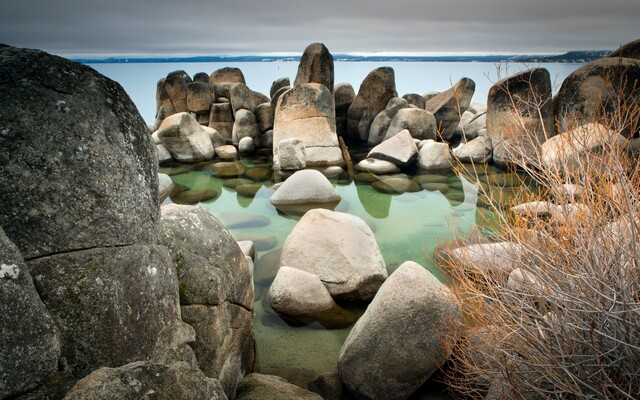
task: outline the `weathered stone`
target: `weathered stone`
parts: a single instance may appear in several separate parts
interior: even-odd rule
[[[224,146],[217,147],[215,150],[216,155],[224,160],[233,160],[237,158],[238,154],[238,152],[235,146],[231,145],[222,145]]]
[[[384,140],[391,122],[398,110],[409,107],[409,105],[406,99],[395,97],[390,100],[385,109],[379,112],[374,119],[370,128],[367,142],[369,146],[374,146],[379,144]]]
[[[78,382],[63,399],[68,400],[137,400],[151,397],[158,400],[188,399],[197,400],[226,400],[227,398],[218,380],[206,377],[202,371],[183,362],[174,363],[169,365],[158,363],[139,361],[116,368],[100,368]]]
[[[199,72],[193,75],[193,82],[200,82],[209,83],[209,74],[205,72]]]
[[[197,81],[187,84],[187,103],[189,111],[199,113],[205,112],[209,114],[210,105],[215,101],[215,96],[213,87],[207,83]]]
[[[233,117],[231,105],[230,103],[215,103],[211,105],[209,121],[209,127],[214,129],[220,133],[220,134],[226,141],[231,142],[234,117]]]
[[[308,46],[303,53],[299,64],[297,74],[294,82],[294,86],[309,83],[318,83],[323,85],[331,92],[333,91],[334,81],[334,68],[333,57],[323,43],[313,43]]]
[[[371,124],[376,115],[386,107],[390,99],[397,96],[394,71],[389,67],[382,67],[374,70],[367,75],[361,84],[357,95],[349,108],[348,115],[348,136],[351,140],[363,142],[367,140]]]
[[[298,170],[306,168],[306,157],[305,146],[302,140],[297,138],[282,139],[278,144],[278,165],[281,170]]]
[[[38,292],[59,328],[62,340],[62,354],[66,361],[68,371],[77,377],[81,377],[102,366],[117,366],[138,360],[148,360],[161,351],[172,348],[193,340],[193,333],[180,320],[176,273],[172,260],[166,247],[151,245],[133,245],[120,247],[98,248],[54,255],[31,260],[28,265]]]
[[[436,120],[436,135],[444,140],[449,140],[455,131],[456,127],[461,116],[468,107],[475,91],[475,82],[468,78],[462,78],[451,88],[435,96],[426,102],[425,109],[433,114]]]
[[[251,137],[244,137],[239,140],[238,147],[239,154],[240,153],[252,153],[256,150],[256,145],[253,138]]]
[[[433,114],[425,110],[416,108],[403,108],[396,112],[389,126],[385,135],[385,140],[404,130],[408,130],[412,137],[421,140],[436,138],[436,120]]]
[[[285,241],[281,257],[281,264],[318,275],[331,294],[335,299],[366,301],[371,299],[387,276],[385,264],[372,231],[362,219],[352,215],[321,209],[314,209],[307,212],[296,225]]]
[[[98,246],[116,246],[134,243],[155,243],[158,215],[157,161],[153,142],[144,121],[133,103],[119,84],[104,77],[89,67],[39,51],[0,46],[0,192],[0,223],[6,234],[20,249],[25,259]]]
[[[61,350],[60,336],[54,321],[37,293],[30,274],[17,247],[11,241],[0,228],[0,338],[0,394],[2,398],[11,397],[33,388],[44,382],[56,372]]]
[[[339,146],[336,132],[334,102],[332,93],[323,85],[315,83],[308,83],[296,86],[283,94],[278,102],[275,115],[273,139],[274,159],[278,159],[278,145],[283,139],[296,138],[302,140],[305,146],[307,166],[318,166],[345,165]]]
[[[590,122],[613,121],[617,120],[640,104],[640,97],[637,92],[640,81],[640,59],[607,57],[586,64],[573,72],[564,80],[554,100],[554,108],[558,129],[565,132]],[[638,127],[627,126],[623,131],[623,136],[632,137],[637,131]]]
[[[288,382],[283,378],[277,376],[265,375],[254,373],[245,377],[239,384],[236,400],[322,400],[321,396],[303,389]]]
[[[403,130],[375,147],[368,153],[367,157],[372,158],[389,161],[401,167],[406,167],[411,165],[415,162],[418,152],[417,147],[408,130]]]
[[[159,188],[159,203],[161,203],[175,190],[176,186],[169,175],[161,173],[158,174]]]
[[[386,176],[377,181],[372,183],[372,187],[378,191],[383,193],[392,194],[400,194],[408,192],[418,192],[422,190],[420,186],[407,176],[403,174],[392,176]]]
[[[487,116],[486,112],[482,112],[482,113],[474,115],[467,123],[464,127],[463,132],[464,130],[464,137],[468,139],[474,139],[480,136],[486,136],[480,133],[482,130],[486,130],[486,124]]]
[[[189,111],[187,103],[187,85],[191,80],[188,74],[185,71],[180,70],[169,73],[166,77],[164,83],[164,87],[176,112],[187,112]]]
[[[180,301],[182,306],[193,304],[219,305],[226,300],[251,310],[253,306],[253,293],[251,287],[251,271],[247,269],[244,257],[236,242],[221,222],[200,207],[170,204],[162,207],[160,242],[168,247],[175,262],[180,288]]]
[[[486,137],[479,137],[466,143],[462,143],[452,151],[453,155],[460,161],[464,163],[486,163],[491,160],[492,150],[492,143],[490,138]]]
[[[245,78],[242,72],[239,68],[231,67],[224,67],[211,73],[209,79],[209,84],[214,87],[215,94],[218,98],[223,97],[228,99],[231,98],[229,88],[235,83],[246,83]]]
[[[255,261],[256,255],[256,251],[255,244],[251,241],[244,240],[242,241],[237,241],[238,245],[245,256],[245,257],[249,257],[252,261]]]
[[[348,110],[355,97],[355,92],[350,83],[338,83],[334,85],[333,91],[335,106],[336,131],[339,136],[346,136],[348,127],[348,120],[347,116]]]
[[[619,58],[629,58],[636,59],[640,60],[640,39],[633,41],[621,46],[621,47],[609,54],[608,57]]]
[[[158,136],[172,156],[175,160],[185,162],[197,162],[212,159],[214,154],[214,149],[209,135],[189,113],[177,113],[165,119],[158,129]]]
[[[499,242],[497,243],[485,243],[473,244],[443,252],[444,258],[449,260],[452,264],[457,266],[472,273],[476,271],[487,274],[498,276],[506,276],[521,263],[525,252],[520,244],[512,242]]]
[[[202,128],[208,135],[214,148],[214,149],[221,146],[225,145],[225,139],[223,139],[219,132],[213,128],[211,128],[207,126],[202,126]]]
[[[170,196],[171,201],[174,203],[184,205],[194,205],[199,203],[217,198],[219,194],[215,189],[211,188],[207,188],[205,189],[193,190],[193,189],[178,191],[174,191]]]
[[[489,91],[487,103],[486,126],[488,135],[491,139],[494,150],[498,150],[498,160],[503,164],[515,164],[519,162],[517,153],[526,152],[529,147],[533,153],[537,147],[547,139],[555,135],[555,130],[553,118],[553,104],[551,98],[551,83],[549,73],[545,68],[534,68],[504,79],[494,84]],[[499,145],[505,141],[509,141],[503,146],[507,146],[506,152],[513,152],[517,154],[501,156]],[[515,151],[508,151],[509,147]]]
[[[254,182],[263,182],[272,179],[272,171],[267,164],[262,166],[258,166],[249,168],[246,169],[244,176],[250,179]]]
[[[364,171],[369,172],[375,174],[386,174],[398,172],[400,171],[400,168],[395,164],[389,161],[372,158],[367,158],[355,165],[356,170]]]
[[[291,86],[290,81],[288,77],[281,77],[272,82],[269,95],[272,99],[277,91],[278,92],[281,88],[289,87]]]
[[[277,209],[295,212],[296,211],[305,211],[317,207],[322,207],[332,209],[340,202],[341,198],[327,178],[320,172],[316,170],[301,170],[296,172],[283,183],[270,198],[270,201]]]
[[[253,198],[262,187],[262,185],[261,184],[253,183],[250,183],[246,184],[238,185],[235,190],[236,190],[237,194],[248,198]]]
[[[229,229],[248,228],[253,228],[265,226],[269,225],[270,221],[268,218],[261,215],[248,213],[244,212],[224,212],[219,216],[219,220]]]
[[[432,140],[427,140],[423,145],[418,154],[418,167],[422,170],[427,171],[452,169],[453,164],[453,160],[447,143],[443,143]]]
[[[238,241],[247,240],[254,242],[257,251],[267,251],[272,249],[277,245],[278,239],[274,235],[266,233],[258,233],[246,231],[237,231],[236,238]]]
[[[277,107],[277,104],[281,96],[286,92],[292,88],[288,86],[284,87],[282,87],[276,91],[272,97],[270,102],[272,107],[275,111]]]
[[[409,93],[402,96],[402,98],[406,100],[408,104],[413,105],[419,108],[424,110],[426,106],[426,101],[424,97],[423,96],[416,93]]]
[[[255,140],[259,140],[259,132],[257,123],[255,115],[250,111],[245,109],[241,109],[236,112],[236,116],[232,132],[232,141],[234,145],[237,145],[242,138],[249,137]]]
[[[275,111],[271,106],[271,102],[267,102],[261,104],[256,107],[255,112],[259,132],[262,133],[267,131],[273,128]]]
[[[405,399],[421,386],[430,376],[448,360],[462,319],[461,313],[454,294],[426,269],[416,263],[409,261],[404,263],[386,280],[365,312],[352,329],[341,349],[338,362],[338,372],[343,382],[359,399]]]
[[[260,143],[262,147],[263,148],[268,149],[272,149],[273,147],[273,131],[274,130],[270,129],[260,135]]]
[[[217,162],[213,164],[212,173],[214,176],[223,177],[228,177],[241,176],[245,173],[246,169],[243,164],[237,161],[231,161],[227,162]]]
[[[158,160],[158,164],[162,164],[169,161],[173,160],[173,158],[170,153],[163,144],[158,144],[154,147],[156,147],[156,151]]]
[[[343,328],[355,322],[356,317],[336,304],[330,294],[317,275],[298,269],[282,266],[278,271],[276,278],[271,285],[267,295],[267,300],[275,312],[288,322],[294,325],[306,325],[317,322],[328,329]]]
[[[280,267],[280,258],[282,249],[276,249],[268,252],[259,257],[254,266],[254,280],[257,285],[269,285],[275,278]]]
[[[239,110],[244,109],[253,112],[256,108],[259,105],[266,102],[270,102],[270,99],[266,96],[258,92],[251,90],[245,83],[236,83],[231,85],[229,89],[230,95],[230,99],[234,115],[238,118],[237,114]]]

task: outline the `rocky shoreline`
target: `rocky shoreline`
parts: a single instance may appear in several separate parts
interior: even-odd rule
[[[351,179],[355,171],[381,175],[416,169],[429,172],[452,168],[456,161],[516,169],[521,161],[510,150],[521,145],[513,131],[527,131],[540,139],[545,168],[555,168],[570,158],[606,145],[637,150],[638,132],[632,129],[618,134],[591,122],[610,110],[604,81],[613,78],[640,83],[639,40],[601,59],[586,64],[568,77],[554,97],[548,71],[537,67],[498,81],[490,90],[486,105],[470,103],[476,84],[465,77],[444,93],[397,95],[392,68],[377,68],[364,79],[357,93],[349,84],[334,83],[333,58],[326,46],[316,42],[305,49],[293,86],[287,77],[274,80],[269,96],[249,89],[240,70],[231,68],[190,76],[182,71],[172,72],[158,82],[156,128],[152,135],[121,86],[87,67],[39,51],[0,46],[0,227],[0,334],[0,399],[141,399],[222,399],[407,398],[448,361],[462,321],[458,298],[428,271],[409,259],[389,276],[368,223],[352,215],[333,211],[340,199],[326,176],[345,174]],[[366,313],[355,322],[337,361],[337,375],[318,377],[319,396],[275,377],[260,375],[253,334],[254,288],[252,243],[237,243],[219,219],[197,206],[159,204],[174,191],[170,178],[158,175],[158,164],[170,161],[186,163],[210,162],[219,168],[234,168],[237,155],[265,151],[273,155],[274,173],[284,181],[269,200],[278,210],[304,214],[285,242],[275,280],[262,302],[289,323],[303,325],[317,322],[328,328],[348,326],[357,319],[338,304],[345,301],[368,302]],[[507,243],[482,243],[442,253],[449,260],[457,258],[456,251],[476,254],[478,264],[523,282],[522,271],[510,269],[507,261],[518,256],[518,247]],[[565,219],[570,202],[551,205],[523,204],[511,212],[552,214]],[[346,145],[368,146],[367,158],[353,166]],[[580,150],[567,155],[567,147]]]

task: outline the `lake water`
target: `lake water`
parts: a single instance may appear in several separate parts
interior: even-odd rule
[[[472,101],[486,103],[486,97],[491,85],[500,79],[528,68],[537,67],[544,67],[549,70],[554,86],[559,87],[563,79],[583,64],[567,64],[551,63],[522,65],[518,63],[503,64],[468,62],[336,62],[334,66],[335,74],[335,82],[346,82],[351,84],[357,92],[362,81],[371,70],[383,66],[390,66],[395,70],[396,86],[399,94],[416,93],[421,94],[432,91],[440,91],[448,89],[462,77],[472,78],[476,84],[476,91]],[[182,69],[192,76],[199,71],[209,73],[227,66],[240,68],[243,72],[248,86],[252,89],[268,95],[273,81],[281,77],[289,77],[292,83],[297,73],[298,63],[289,61],[271,62],[217,63],[131,63],[109,64],[87,64],[99,72],[121,84],[137,106],[142,116],[148,124],[153,124],[156,109],[155,98],[157,81],[172,71]]]
[[[254,328],[257,344],[260,372],[282,376],[304,388],[321,373],[335,372],[338,353],[351,328],[327,330],[315,325],[294,328],[264,309],[262,300],[273,277],[272,261],[299,218],[278,212],[269,202],[274,183],[283,180],[272,172],[270,154],[261,154],[251,157],[243,157],[237,161],[242,172],[235,176],[215,176],[214,161],[190,165],[164,165],[161,170],[191,193],[206,189],[210,198],[196,203],[223,221],[237,240],[254,240],[258,251],[255,265],[256,293]],[[357,175],[353,180],[344,174],[331,180],[342,199],[335,210],[361,217],[372,228],[390,274],[404,261],[412,260],[422,265],[439,278],[445,279],[432,261],[434,249],[439,242],[452,239],[457,231],[464,234],[490,226],[494,214],[483,207],[484,201],[477,188],[482,185],[495,198],[507,204],[521,191],[513,175],[490,167],[480,171],[479,180],[466,179],[451,172],[424,175],[412,170],[405,178],[418,184],[418,190],[399,194],[384,193],[376,189],[367,175]],[[155,93],[157,80],[176,69],[183,69],[191,75],[201,71],[209,73],[224,66],[235,66],[242,69],[250,88],[268,94],[272,81],[285,75],[294,80],[297,68],[296,62],[269,62],[265,63],[93,64],[95,69],[122,84],[147,122],[152,124],[155,113]],[[469,77],[476,82],[475,102],[486,102],[486,95],[491,85],[505,74],[505,66],[485,63],[431,63],[401,62],[391,63],[353,62],[335,64],[335,82],[350,82],[357,91],[362,80],[372,69],[385,65],[394,67],[398,94],[445,90],[462,77]],[[580,64],[545,64],[558,84]],[[532,66],[508,65],[508,75]],[[351,149],[354,161],[364,158],[366,152]],[[183,202],[184,198],[173,196],[164,203]],[[440,398],[427,394],[412,398],[431,399]],[[249,221],[238,227],[232,227],[240,219]],[[351,307],[351,311],[362,314],[363,308]]]

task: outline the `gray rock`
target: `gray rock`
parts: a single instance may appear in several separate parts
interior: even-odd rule
[[[282,266],[278,271],[276,276],[268,291],[266,299],[275,312],[286,320],[296,325],[306,325],[317,322],[329,329],[346,327],[355,322],[356,317],[336,304],[318,276],[303,270]]]
[[[252,112],[255,111],[256,107],[261,104],[266,102],[270,102],[269,98],[263,94],[252,90],[244,83],[234,83],[229,87],[230,100],[234,114],[237,119],[237,112],[242,109],[245,109]]]
[[[331,92],[333,91],[334,81],[334,68],[333,57],[323,43],[312,43],[303,52],[298,68],[297,74],[294,82],[294,86],[309,83],[318,83],[323,85]]]
[[[157,144],[156,147],[156,151],[158,160],[158,164],[162,164],[169,161],[173,160],[173,158],[170,153],[163,144]]]
[[[214,149],[221,146],[225,145],[226,141],[222,137],[220,133],[216,130],[207,126],[202,126],[202,128],[208,135],[214,148]]]
[[[278,144],[278,165],[281,170],[298,170],[306,168],[306,157],[305,146],[302,140],[297,138],[282,139]]]
[[[269,95],[272,99],[273,98],[276,92],[282,88],[291,86],[289,77],[281,77],[272,82]]]
[[[423,98],[425,99],[425,109],[426,107],[426,102],[427,102],[441,93],[440,91],[431,91],[423,94]]]
[[[215,150],[216,155],[224,160],[233,160],[237,158],[238,154],[238,152],[235,146],[231,145],[222,145],[224,146],[217,147]]]
[[[372,158],[389,161],[401,167],[408,167],[414,163],[418,154],[418,149],[408,130],[403,130],[375,147],[368,153],[367,158]]]
[[[586,64],[573,72],[564,80],[558,92],[554,98],[554,107],[557,125],[559,130],[565,132],[590,122],[613,121],[620,117],[616,112],[621,112],[621,104],[625,103],[623,113],[639,105],[640,101],[637,95],[637,86],[633,82],[640,82],[640,59],[607,57]],[[637,126],[632,131],[628,125],[622,132],[626,137],[632,137],[637,131]]]
[[[276,110],[277,108],[277,104],[281,96],[286,92],[292,88],[288,86],[284,87],[282,87],[275,92],[272,97],[270,102],[273,109]]]
[[[0,343],[0,396],[5,399],[29,390],[41,384],[55,373],[61,352],[60,335],[53,319],[38,295],[30,274],[17,247],[11,241],[0,228],[0,335],[3,339]]]
[[[470,271],[477,271],[497,276],[506,276],[522,262],[525,251],[520,244],[513,242],[500,242],[496,243],[485,243],[473,244],[451,250],[447,250],[444,254],[444,258],[455,265]]]
[[[555,130],[553,118],[553,106],[551,98],[551,83],[549,72],[543,68],[534,68],[504,79],[494,84],[489,91],[487,103],[486,126],[487,132],[492,141],[493,147],[500,152],[499,145],[505,141],[510,141],[506,145],[516,149],[516,154],[502,156],[498,154],[497,160],[506,159],[502,162],[507,165],[520,163],[518,153],[531,146],[531,156],[535,156],[535,149],[548,138],[555,136]]]
[[[209,120],[209,127],[214,129],[219,132],[223,139],[231,143],[234,118],[231,105],[230,103],[215,103],[211,105]]]
[[[19,247],[25,259],[98,246],[116,246],[134,243],[155,243],[158,219],[158,204],[157,161],[153,141],[146,125],[133,103],[119,84],[104,77],[89,67],[38,51],[0,46],[0,176],[0,224],[9,238]]]
[[[486,120],[487,116],[485,111],[480,113],[475,115],[468,121],[464,127],[464,136],[468,139],[474,139],[480,136],[486,136],[479,131],[486,130]]]
[[[274,148],[274,159],[278,159],[278,145],[283,139],[296,138],[301,139],[305,146],[307,166],[320,166],[345,165],[338,143],[336,131],[334,101],[333,96],[329,90],[323,85],[315,83],[307,83],[296,86],[282,95],[278,103],[275,115],[273,138]]]
[[[347,116],[348,110],[356,95],[352,86],[348,83],[336,83],[333,89],[335,108],[336,129],[338,136],[346,136],[348,127]]]
[[[333,209],[340,202],[341,198],[327,178],[320,171],[307,169],[298,171],[288,178],[285,181],[270,198],[270,203],[280,210],[290,211],[294,212],[299,211],[305,211],[317,207],[321,207]]]
[[[382,67],[376,69],[369,73],[362,82],[357,95],[349,108],[348,115],[348,134],[349,138],[355,141],[366,141],[369,135],[369,130],[372,122],[376,115],[386,107],[390,99],[397,96],[394,71],[391,67]]]
[[[245,78],[242,72],[239,68],[231,67],[225,67],[215,71],[210,74],[209,81],[210,85],[214,87],[214,90],[217,97],[231,98],[229,87],[235,83],[241,83],[246,84]]]
[[[454,133],[461,116],[468,107],[475,91],[475,82],[468,78],[463,78],[451,88],[435,96],[426,102],[425,109],[433,114],[436,120],[437,135],[444,140],[449,140]]]
[[[390,100],[385,109],[379,112],[374,119],[371,125],[367,141],[369,146],[374,146],[380,144],[384,139],[387,133],[389,126],[397,111],[403,108],[407,108],[410,104],[403,98],[395,97]]]
[[[331,294],[336,299],[366,301],[371,299],[387,276],[385,264],[371,229],[363,220],[353,215],[321,209],[314,209],[307,212],[296,225],[285,241],[281,257],[281,264],[306,271],[319,276]]]
[[[182,70],[178,70],[169,73],[164,80],[164,86],[165,90],[168,95],[175,112],[187,112],[189,111],[187,103],[187,85],[191,80],[188,74]]]
[[[254,113],[245,109],[241,109],[236,112],[235,120],[232,132],[232,141],[234,145],[238,145],[240,140],[247,137],[251,138],[255,141],[259,140],[259,131],[257,122]]]
[[[389,126],[385,135],[385,140],[404,130],[408,130],[412,137],[421,140],[432,139],[436,139],[436,120],[433,114],[426,110],[415,108],[403,108],[396,112]]]
[[[255,244],[251,241],[240,241],[239,240],[238,245],[245,256],[245,257],[249,257],[252,261],[255,261],[256,255],[256,251]]]
[[[193,75],[193,82],[200,82],[209,83],[209,74],[205,72],[199,72]]]
[[[129,245],[131,246],[99,248],[59,254],[31,260],[28,264],[37,290],[60,330],[62,342],[62,355],[66,360],[67,370],[78,378],[102,366],[117,366],[138,360],[149,360],[160,352],[176,347],[194,339],[192,330],[180,321],[176,273],[172,260],[166,247],[151,245]]]
[[[161,400],[187,399],[198,400],[226,400],[227,398],[218,380],[206,377],[199,369],[191,366],[184,362],[175,363],[168,365],[158,363],[138,361],[115,368],[100,368],[78,382],[65,396],[64,400],[110,400],[114,399],[125,400],[136,400],[150,398]]]
[[[486,163],[491,160],[492,150],[492,146],[491,139],[487,137],[479,137],[466,143],[462,143],[452,151],[453,155],[460,161],[464,163]]]
[[[419,108],[424,110],[426,105],[426,101],[424,97],[423,96],[416,93],[409,93],[402,96],[402,98],[406,100],[408,104],[413,105]]]
[[[386,174],[399,172],[400,168],[395,164],[389,161],[372,158],[367,158],[356,164],[355,168],[356,170],[369,172],[375,174]]]
[[[243,137],[243,138],[239,140],[238,147],[238,152],[244,154],[248,153],[252,153],[256,150],[256,146],[252,137]]]
[[[177,113],[165,119],[160,126],[158,130],[158,136],[167,149],[175,160],[185,162],[195,162],[208,160],[213,158],[214,152],[213,144],[209,135],[195,119],[188,113]]]
[[[405,399],[421,386],[430,376],[448,360],[462,317],[454,294],[423,267],[413,262],[409,261],[404,263],[386,280],[365,312],[352,329],[341,349],[338,362],[338,371],[343,382],[358,399]]]
[[[608,55],[608,57],[617,58],[629,58],[636,59],[640,60],[640,39],[633,41],[623,45],[619,48]]]
[[[200,113],[205,112],[209,114],[210,105],[215,101],[215,95],[213,87],[207,82],[195,81],[187,85],[187,100],[188,110],[191,112]]]
[[[266,102],[261,104],[256,107],[255,112],[256,118],[258,125],[259,132],[263,133],[273,128],[274,120],[274,115],[275,111],[272,107],[270,102]]]
[[[169,175],[161,173],[158,174],[159,186],[159,202],[162,203],[176,188],[176,186]]]
[[[437,142],[433,140],[427,140],[422,146],[418,155],[418,161],[417,163],[419,168],[424,171],[445,170],[451,169],[453,165],[453,161],[448,143]]]
[[[262,147],[268,149],[272,149],[273,147],[273,131],[272,129],[265,132],[260,135],[260,142]]]
[[[245,377],[239,384],[236,400],[322,400],[321,396],[303,389],[288,382],[282,377],[253,373]]]

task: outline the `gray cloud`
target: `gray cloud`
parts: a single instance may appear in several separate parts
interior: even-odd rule
[[[637,25],[640,14],[640,3],[636,0],[582,0],[578,2],[566,0],[488,0],[481,1],[455,0],[439,2],[419,0],[370,1],[337,0],[305,1],[283,0],[195,0],[184,2],[165,0],[146,2],[131,0],[32,0],[28,1],[5,1],[0,4],[0,41],[17,46],[38,48],[62,55],[103,54],[243,54],[263,52],[301,52],[310,42],[321,41],[334,53],[361,51],[406,52],[489,52],[493,53],[560,52],[575,49],[611,49],[640,36]]]

